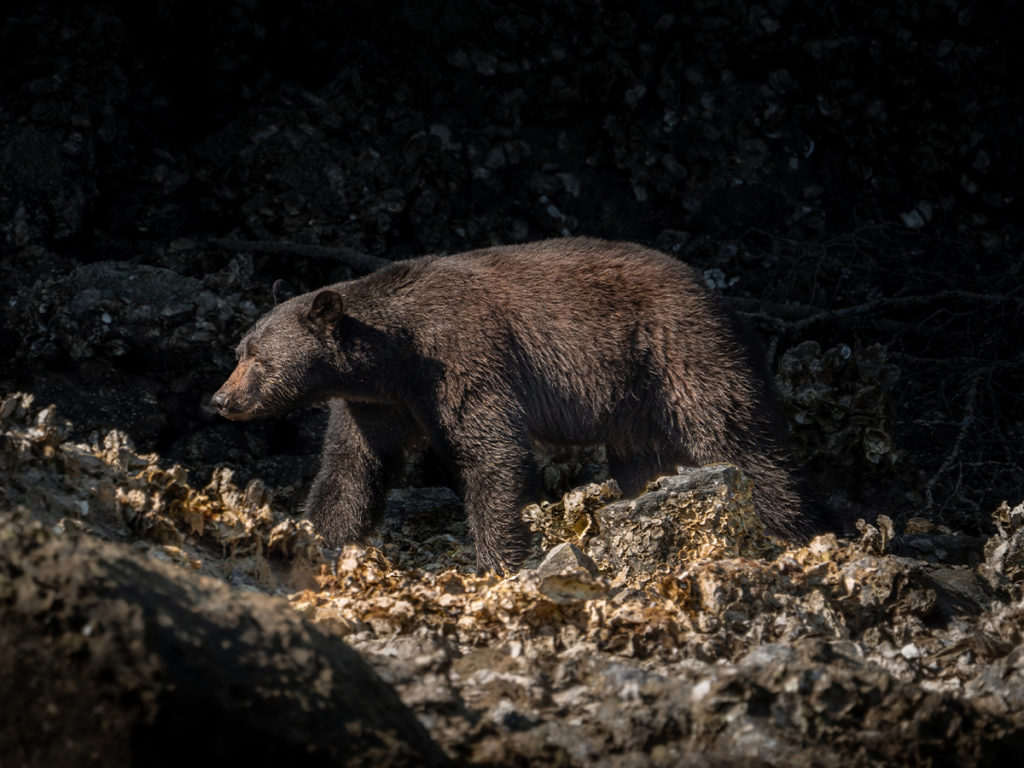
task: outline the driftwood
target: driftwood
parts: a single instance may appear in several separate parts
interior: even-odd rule
[[[0,746],[4,766],[98,765],[335,765],[356,766],[437,765],[447,762],[424,729],[391,689],[349,647],[303,621],[286,603],[263,595],[236,591],[221,583],[150,559],[127,546],[80,537],[58,537],[37,523],[19,523],[5,513],[0,519]]]

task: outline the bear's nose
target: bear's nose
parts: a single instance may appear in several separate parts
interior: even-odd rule
[[[228,395],[222,391],[219,391],[213,395],[211,403],[219,410],[224,410],[228,403]]]

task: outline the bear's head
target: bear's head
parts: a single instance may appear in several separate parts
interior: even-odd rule
[[[212,403],[222,416],[236,421],[279,414],[296,407],[321,401],[344,392],[344,371],[339,368],[341,353],[338,342],[339,325],[346,321],[342,310],[343,298],[337,290],[325,289],[285,301],[260,318],[242,339],[236,350],[237,366],[228,379],[212,398]]]

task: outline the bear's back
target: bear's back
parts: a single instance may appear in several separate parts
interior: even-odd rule
[[[529,355],[560,354],[568,361],[583,356],[587,366],[604,365],[646,350],[678,345],[680,335],[695,333],[708,344],[722,334],[722,315],[689,266],[665,254],[634,244],[583,238],[564,238],[510,246],[499,246],[445,256],[428,256],[397,263],[365,278],[345,285],[354,313],[373,324],[397,326],[419,338],[426,347],[477,347],[514,342]]]
[[[399,305],[409,301],[426,310],[450,310],[468,318],[494,312],[508,319],[542,315],[546,317],[563,316],[576,322],[652,312],[665,316],[690,301],[702,301],[706,294],[687,265],[665,254],[632,243],[612,242],[583,237],[547,240],[522,245],[498,246],[446,256],[429,256],[400,263],[366,279],[375,283],[374,290],[388,293]]]

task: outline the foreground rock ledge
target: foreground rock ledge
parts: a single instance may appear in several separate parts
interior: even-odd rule
[[[148,559],[125,546],[97,541],[88,536],[59,538],[40,525],[0,513],[0,691],[0,752],[5,766],[233,765],[278,763],[282,765],[412,766],[444,764],[446,760],[421,725],[389,687],[350,648],[300,619],[285,602],[259,594],[238,592],[217,581]]]

